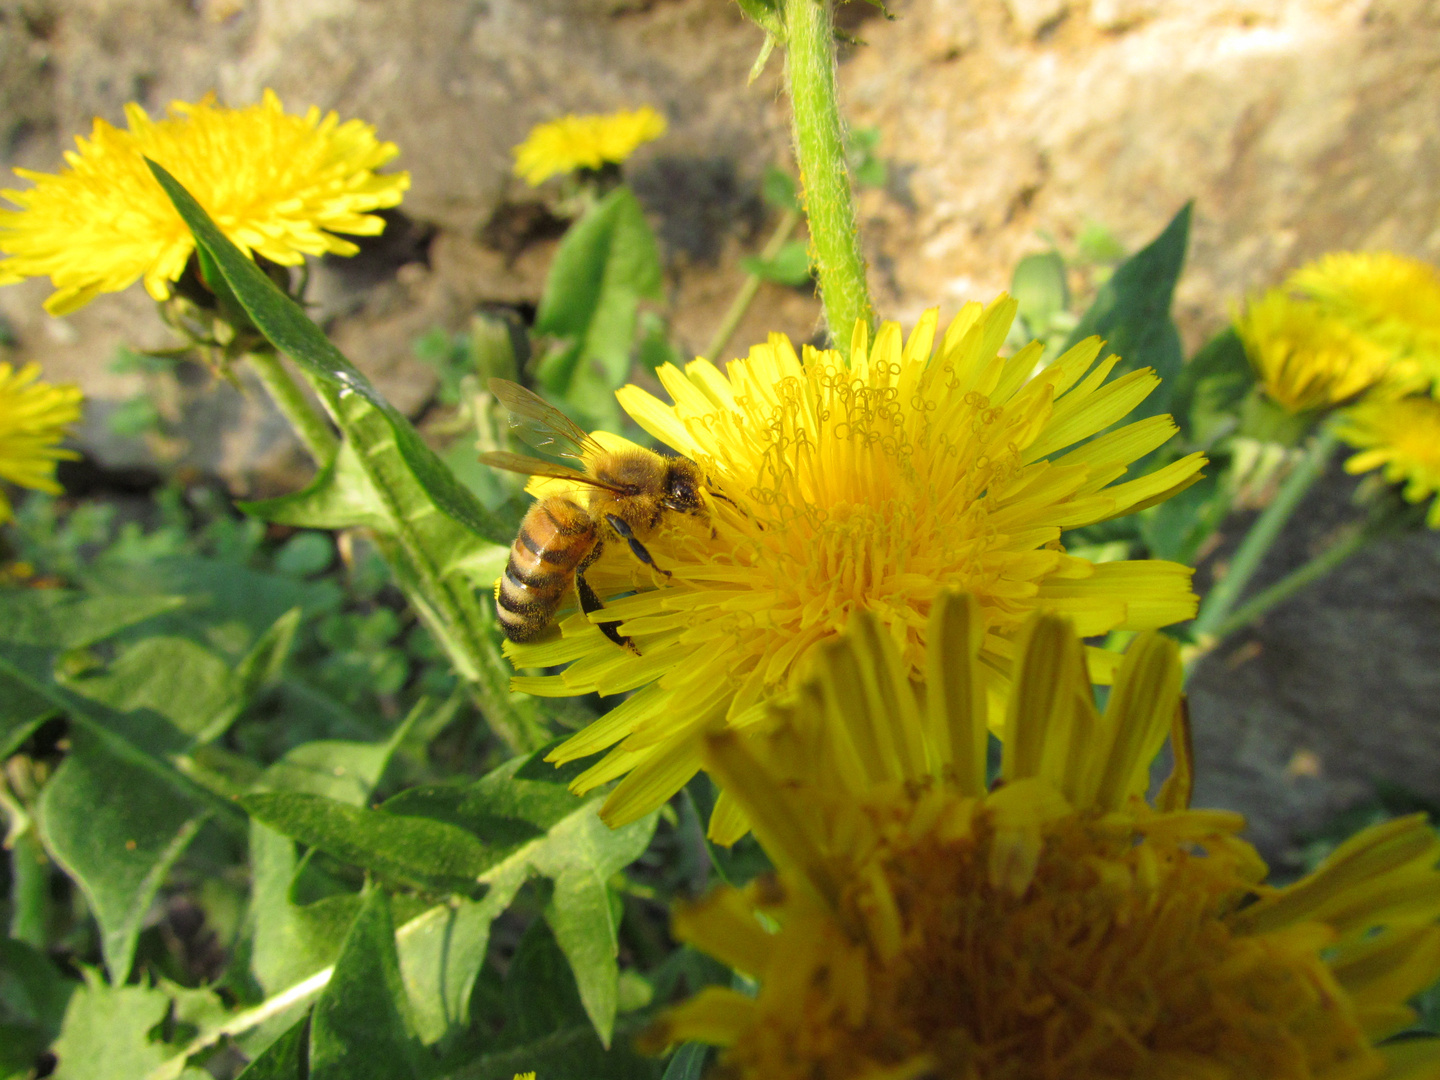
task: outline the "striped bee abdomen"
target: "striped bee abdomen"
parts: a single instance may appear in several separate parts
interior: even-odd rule
[[[595,545],[598,533],[595,523],[584,509],[568,499],[556,496],[539,501],[527,512],[512,548],[496,593],[496,610],[502,629],[510,640],[518,642],[532,641],[544,635],[575,577],[576,568]]]

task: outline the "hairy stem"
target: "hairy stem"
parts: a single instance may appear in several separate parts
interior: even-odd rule
[[[857,320],[871,326],[873,315],[858,232],[837,93],[832,0],[781,0],[786,39],[786,77],[791,101],[793,133],[822,304],[833,344],[847,354]]]
[[[1250,581],[1304,496],[1323,474],[1337,442],[1336,436],[1323,427],[1317,434],[1307,454],[1282,484],[1275,497],[1256,520],[1236,551],[1225,576],[1213,586],[1202,602],[1199,612],[1191,627],[1192,637],[1203,646],[1208,638],[1216,637]]]
[[[266,349],[247,353],[251,366],[281,413],[290,424],[318,466],[330,462],[338,448],[338,439],[325,417],[313,407],[301,387],[288,371],[283,360],[276,352]]]

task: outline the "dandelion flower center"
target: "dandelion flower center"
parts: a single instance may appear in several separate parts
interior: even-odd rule
[[[1319,957],[1333,935],[1318,925],[1260,937],[1236,932],[1227,921],[1255,886],[1235,863],[1197,846],[1226,835],[1202,814],[1132,822],[1069,814],[1043,828],[1039,859],[1027,887],[1017,894],[997,882],[991,865],[1007,860],[993,818],[974,804],[941,798],[936,826],[913,838],[917,813],[936,813],[921,796],[870,809],[869,827],[880,834],[879,844],[840,899],[840,918],[819,927],[786,923],[755,1009],[756,1019],[726,1054],[720,1076],[817,1079],[867,1075],[857,1062],[880,1074],[1009,1080],[1061,1076],[1074,1080],[1142,1075],[1177,1076],[1201,1060],[1215,1077],[1339,1076],[1358,1063],[1377,1060],[1355,1011]],[[852,939],[846,928],[880,920],[895,920],[888,954]],[[772,902],[765,909],[786,918],[790,909]]]
[[[1188,808],[1191,765],[1177,646],[1156,633],[1142,635],[1127,653],[1103,714],[1096,712],[1074,631],[1056,616],[1032,615],[1019,634],[999,785],[985,785],[985,710],[980,688],[980,605],[973,597],[939,597],[930,627],[935,644],[924,694],[903,679],[900,653],[873,615],[861,615],[825,655],[794,705],[772,706],[759,734],[712,729],[699,738],[706,766],[743,807],[777,872],[742,889],[723,887],[675,913],[674,934],[760,983],[758,996],[712,987],[668,1013],[644,1040],[652,1050],[694,1039],[723,1047],[715,1075],[723,1080],[1116,1080],[1180,1077],[1213,1080],[1396,1080],[1433,1075],[1437,1041],[1384,1042],[1416,1018],[1404,1002],[1440,977],[1440,840],[1419,815],[1371,828],[1340,847],[1314,874],[1284,889],[1267,887],[1263,861],[1240,837],[1240,815]],[[1176,765],[1152,804],[1145,799],[1151,764],[1168,731]]]
[[[1147,368],[1105,381],[1120,358],[1099,359],[1100,341],[1091,338],[1038,372],[1038,343],[1007,358],[997,355],[1015,308],[1004,296],[988,308],[969,304],[935,348],[938,315],[931,310],[905,342],[896,324],[883,325],[873,344],[859,331],[848,365],[835,353],[806,349],[803,360],[780,334],[722,372],[707,361],[658,371],[673,406],[631,386],[617,396],[637,424],[701,467],[711,491],[708,529],[675,514],[642,539],[669,576],[657,575],[616,542],[586,575],[605,608],[563,621],[559,640],[507,648],[518,667],[571,664],[561,675],[515,679],[514,687],[539,694],[640,692],[551,755],[569,761],[620,744],[575,782],[581,791],[625,775],[602,813],[615,825],[642,815],[676,792],[699,767],[692,736],[717,718],[740,730],[761,718],[766,702],[794,691],[819,645],[836,638],[857,611],[874,613],[895,641],[912,677],[922,677],[927,655],[927,621],[934,598],[945,589],[965,589],[981,602],[986,629],[983,655],[999,700],[1020,622],[1036,608],[1066,613],[1088,636],[1119,628],[1145,629],[1190,618],[1196,609],[1188,567],[1155,560],[1093,564],[1063,551],[1061,530],[1121,515],[1165,498],[1197,479],[1203,458],[1193,454],[1147,475],[1119,482],[1131,463],[1165,442],[1175,430],[1169,416],[1154,416],[1101,434],[1128,414],[1159,381]],[[592,621],[614,622],[637,645],[638,656],[616,647]],[[711,835],[728,843],[744,832],[744,820],[722,814]],[[1098,650],[1092,656],[1100,680],[1113,669]]]

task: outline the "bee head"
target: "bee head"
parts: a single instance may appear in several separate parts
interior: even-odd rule
[[[704,516],[706,511],[703,495],[704,483],[700,470],[692,461],[677,457],[668,463],[664,484],[663,504],[667,509],[691,515]]]

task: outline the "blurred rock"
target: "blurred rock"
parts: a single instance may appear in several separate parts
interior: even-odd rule
[[[1367,547],[1332,573],[1267,614],[1258,625],[1235,635],[1198,665],[1190,680],[1197,775],[1195,804],[1245,810],[1253,839],[1272,864],[1297,869],[1296,843],[1323,830],[1339,811],[1370,799],[1388,785],[1440,806],[1440,714],[1440,533],[1427,531]],[[1356,481],[1335,471],[1306,500],[1252,582],[1250,596],[1297,568],[1330,542],[1337,527],[1357,516],[1349,500]],[[1227,530],[1230,542],[1215,558],[1222,563],[1250,520],[1236,519]]]

